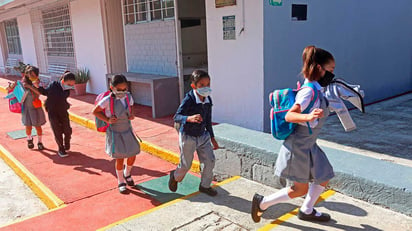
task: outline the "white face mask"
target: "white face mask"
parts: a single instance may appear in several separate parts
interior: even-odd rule
[[[126,95],[127,91],[118,91],[114,89],[112,91],[114,95],[115,95],[117,99],[122,99],[126,97]]]
[[[208,97],[211,93],[212,91],[210,87],[204,87],[202,88],[197,88],[196,91],[198,94],[204,97]]]

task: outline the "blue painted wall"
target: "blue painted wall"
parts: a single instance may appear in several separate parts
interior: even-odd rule
[[[263,96],[265,100],[264,109],[264,131],[270,131],[268,93],[277,88],[295,87],[298,79],[301,66],[301,54],[304,47],[308,45],[313,45],[326,49],[334,55],[336,62],[335,74],[353,83],[359,84],[365,91],[365,97],[366,103],[382,99],[412,90],[412,0],[387,1],[381,0],[369,1],[347,0],[327,0],[307,1],[303,0],[297,1],[283,0],[282,6],[269,6],[269,0],[264,0],[264,89]],[[307,21],[293,21],[291,17],[292,4],[307,4]]]

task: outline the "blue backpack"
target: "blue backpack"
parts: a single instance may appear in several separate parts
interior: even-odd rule
[[[295,103],[295,99],[297,92],[301,89],[306,87],[310,87],[313,91],[313,95],[310,103],[306,109],[301,113],[309,113],[310,108],[311,109],[318,98],[318,92],[313,83],[306,83],[300,87],[298,83],[298,89],[285,88],[285,89],[274,90],[269,96],[269,100],[272,107],[270,111],[271,128],[271,132],[274,138],[279,140],[283,140],[287,138],[294,130],[297,124],[288,122],[284,119],[287,113]],[[311,128],[310,127],[308,122],[309,133],[312,134]]]

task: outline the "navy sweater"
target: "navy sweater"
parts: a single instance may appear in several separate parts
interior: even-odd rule
[[[58,81],[53,81],[47,88],[39,87],[38,89],[41,94],[47,96],[47,98],[45,103],[46,109],[49,113],[66,111],[68,110],[70,106],[67,100],[70,94],[70,90],[64,90],[60,82]]]
[[[208,98],[210,103],[201,104],[203,103],[196,104],[195,92],[192,90],[186,94],[176,113],[174,117],[174,121],[181,124],[180,131],[185,133],[188,135],[197,137],[203,135],[207,130],[212,138],[214,134],[212,127],[211,117],[212,111],[212,102],[210,96]],[[197,114],[200,114],[203,120],[201,123],[195,123],[187,122],[187,117]]]

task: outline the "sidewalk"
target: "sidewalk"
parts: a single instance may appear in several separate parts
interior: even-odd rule
[[[137,186],[130,190],[130,195],[122,195],[118,193],[113,161],[104,152],[104,135],[73,122],[73,143],[69,158],[61,158],[56,155],[56,146],[48,122],[44,127],[44,143],[47,149],[41,152],[27,149],[25,139],[13,140],[5,134],[12,131],[25,129],[20,123],[21,115],[8,112],[7,102],[3,97],[6,93],[0,93],[0,122],[0,144],[19,162],[44,185],[39,187],[38,191],[47,190],[55,197],[55,202],[46,213],[0,228],[0,230],[47,230],[51,227],[61,230],[94,230],[98,229],[129,230],[267,230],[281,226],[281,230],[392,230],[411,230],[412,218],[329,191],[324,193],[325,202],[320,203],[321,211],[330,212],[334,220],[325,225],[303,223],[295,218],[297,207],[303,199],[299,198],[269,210],[263,217],[263,221],[257,225],[252,222],[249,215],[250,201],[255,191],[266,195],[277,190],[258,183],[237,177],[219,183],[218,191],[221,196],[212,198],[196,192],[200,180],[195,173],[187,176],[176,193],[171,193],[167,187],[168,173],[174,168],[178,151],[178,135],[174,129],[171,117],[156,119],[151,118],[151,108],[143,106],[135,106],[137,117],[132,123],[136,132],[143,140],[142,148],[143,152],[138,156],[132,173]],[[96,95],[88,95],[70,97],[72,120],[91,128],[94,118],[91,113]],[[159,154],[173,163],[165,161],[143,151],[148,151]],[[7,80],[0,77],[0,86],[7,86]],[[43,199],[44,193],[38,196]]]

